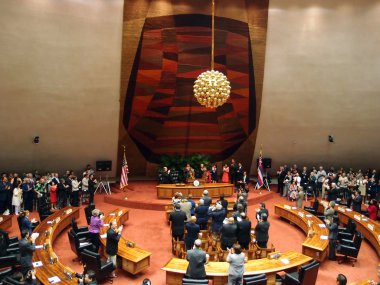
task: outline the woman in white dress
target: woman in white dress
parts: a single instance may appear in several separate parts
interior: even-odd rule
[[[20,188],[21,182],[22,181],[18,181],[16,185],[16,186],[13,191],[12,204],[14,206],[15,210],[15,214],[18,215],[20,210],[20,206],[22,202],[22,189]]]

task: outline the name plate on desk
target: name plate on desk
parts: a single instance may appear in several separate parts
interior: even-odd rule
[[[72,209],[71,208],[67,210],[66,211],[67,216],[68,214],[72,213]]]
[[[344,209],[346,208],[340,207],[336,208],[339,210],[337,211],[343,212],[347,211]]]
[[[380,235],[378,235],[378,239],[380,242]]]
[[[310,218],[314,215],[310,214],[306,214],[307,219],[308,218]]]
[[[284,209],[291,210],[291,206],[287,205],[284,205]]]
[[[370,224],[368,224],[367,226],[372,232],[374,229],[374,225]]]
[[[319,224],[317,225],[321,228],[326,228],[326,225],[324,224]]]
[[[302,218],[306,217],[305,216],[304,213],[300,212],[298,212],[298,215]]]
[[[290,208],[293,210],[297,210],[297,207],[293,206]]]
[[[324,235],[322,235],[320,236],[321,240],[328,240],[328,236]]]
[[[361,216],[360,215],[356,215],[355,213],[354,218],[359,221],[361,220]]]
[[[349,208],[346,208],[346,211],[351,212],[353,211]]]
[[[118,213],[118,216],[120,216],[124,213],[123,212],[121,209]]]
[[[108,215],[112,216],[115,216],[115,213],[111,213]]]

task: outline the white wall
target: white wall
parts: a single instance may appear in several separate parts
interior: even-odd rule
[[[296,163],[300,165],[350,166],[355,168],[378,167],[380,156],[380,108],[380,1],[364,0],[338,1],[270,0],[266,57],[261,114],[254,158],[258,156],[260,144],[263,144],[264,157],[272,157],[274,169],[285,163]],[[334,135],[335,143],[328,143],[328,134]],[[256,171],[256,159],[253,159],[252,171]]]
[[[88,163],[95,165],[95,161],[101,159],[113,160],[115,169],[118,134],[120,73],[123,0],[64,0],[60,1],[46,0],[1,0],[0,6],[0,171],[24,171],[32,169],[52,170],[81,169]],[[33,145],[32,140],[35,135],[40,135],[40,145]]]

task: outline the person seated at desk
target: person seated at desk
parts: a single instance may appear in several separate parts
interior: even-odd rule
[[[194,249],[187,251],[187,256],[186,258],[189,262],[186,272],[185,276],[192,279],[205,279],[206,277],[205,265],[208,261],[208,258],[206,253],[200,248],[202,244],[202,240],[198,239],[194,241]]]

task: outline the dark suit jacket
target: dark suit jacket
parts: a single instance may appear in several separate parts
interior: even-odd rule
[[[29,241],[25,239],[23,239],[19,240],[20,262],[21,266],[22,267],[32,267],[32,259],[33,253],[35,250],[35,245],[33,244]]]
[[[186,248],[189,248],[194,242],[198,237],[198,235],[200,231],[200,226],[194,223],[187,223],[185,227],[186,227],[187,232],[187,236],[186,237],[185,242],[188,247]]]
[[[264,222],[260,222],[256,225],[255,230],[256,240],[259,242],[267,242],[269,238],[269,233],[268,235],[269,227],[270,225],[268,221]]]
[[[172,231],[172,235],[182,235],[184,234],[184,230],[185,222],[187,219],[186,213],[182,211],[178,211],[174,210],[171,214],[170,212],[169,220],[173,223],[171,225]]]
[[[265,209],[260,209],[259,213],[258,211],[256,217],[257,220],[262,218],[260,217],[264,214],[268,215],[266,216],[269,217],[269,213],[268,209],[264,208]]]
[[[328,190],[327,191],[327,199],[330,203],[330,201],[335,201],[337,200],[339,191],[338,188],[332,188]]]
[[[209,210],[208,215],[208,216],[212,218],[212,222],[211,229],[213,233],[219,233],[220,230],[222,226],[225,216],[226,212],[225,209],[222,208],[222,210],[217,210],[213,211]]]
[[[362,196],[360,195],[359,195],[352,200],[352,205],[353,211],[355,211],[359,213],[361,213]]]
[[[29,231],[29,234],[32,234],[32,223],[27,217],[23,217],[21,221],[21,232],[25,230],[25,231]]]
[[[199,205],[195,210],[195,211],[197,218],[197,223],[199,224],[203,223],[207,223],[209,216],[208,218],[208,214],[209,206],[201,205]]]
[[[251,222],[247,220],[243,220],[239,222],[237,222],[237,238],[240,244],[241,243],[249,243],[251,240]]]
[[[235,224],[223,224],[221,230],[221,243],[223,244],[232,246],[237,240],[237,225]]]
[[[106,248],[106,253],[109,255],[113,255],[111,256],[117,255],[118,249],[118,243],[121,236],[121,235],[117,233],[111,228],[107,230]]]
[[[199,249],[195,249],[187,251],[187,259],[189,262],[188,267],[186,272],[186,276],[193,279],[202,279],[206,277],[205,265],[206,261],[206,253],[203,251]]]
[[[202,198],[204,201],[204,205],[206,206],[210,206],[212,202],[212,198],[208,196],[202,196]]]

